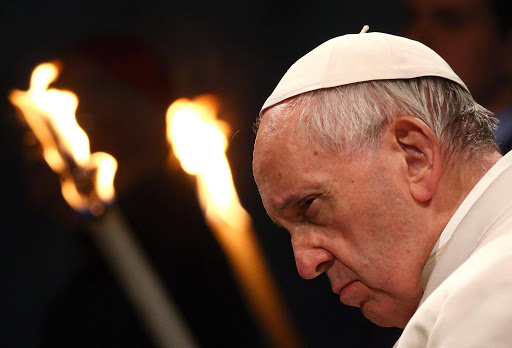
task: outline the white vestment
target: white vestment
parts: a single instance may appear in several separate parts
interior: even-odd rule
[[[512,347],[512,151],[493,166],[472,190],[458,209],[444,230],[429,260],[426,288],[417,310],[405,328],[395,347],[400,348],[429,347],[435,348],[472,347]]]

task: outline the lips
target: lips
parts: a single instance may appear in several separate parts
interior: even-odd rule
[[[332,289],[334,293],[340,295],[341,292],[347,287],[356,281],[357,280],[353,280],[346,282],[347,283],[341,285],[333,286]]]
[[[354,280],[347,283],[342,287],[339,288],[339,301],[346,305],[355,307],[359,307],[363,301],[365,297],[363,293],[361,292],[363,284],[358,280]]]

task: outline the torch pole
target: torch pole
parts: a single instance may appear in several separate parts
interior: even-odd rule
[[[106,211],[104,215],[93,221],[88,226],[88,231],[92,238],[99,248],[130,299],[142,318],[157,347],[164,348],[194,348],[198,346],[186,326],[173,301],[167,296],[163,285],[156,274],[152,269],[146,257],[134,238],[118,207],[112,207]]]
[[[277,348],[297,348],[302,346],[298,336],[293,327],[288,313],[280,297],[264,258],[262,250],[258,246],[255,234],[250,225],[245,228],[234,229],[220,219],[213,223],[209,222],[211,228],[225,252],[231,265],[237,280],[255,317],[259,320],[261,327],[266,334],[269,341],[269,346]]]

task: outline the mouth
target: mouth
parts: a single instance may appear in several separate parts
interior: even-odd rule
[[[356,307],[360,307],[361,303],[364,298],[363,294],[361,292],[361,282],[358,280],[354,280],[347,283],[342,287],[338,291],[340,303],[341,302],[346,305]]]
[[[332,288],[333,292],[338,295],[340,295],[342,291],[355,282],[357,280],[353,280],[351,281],[350,281],[341,286],[333,287]]]

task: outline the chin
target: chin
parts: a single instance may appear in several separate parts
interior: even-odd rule
[[[412,316],[414,312],[407,314],[399,313],[396,308],[391,308],[387,310],[370,302],[367,302],[361,305],[361,311],[365,318],[369,320],[373,323],[379,326],[384,327],[393,327],[404,328]]]

